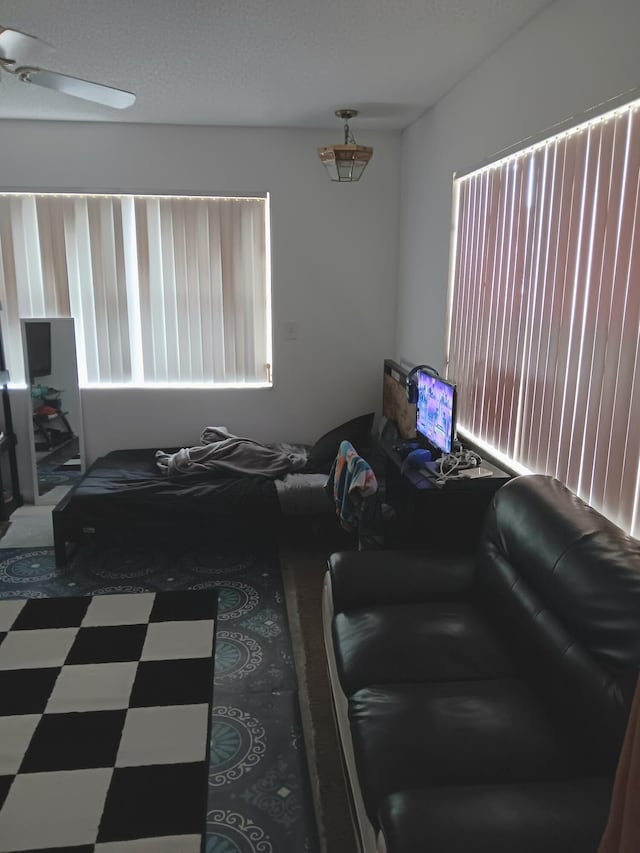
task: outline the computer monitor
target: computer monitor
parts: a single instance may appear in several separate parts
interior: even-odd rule
[[[455,385],[427,371],[420,370],[417,374],[418,398],[416,406],[416,434],[438,455],[451,453],[456,434],[456,389]]]

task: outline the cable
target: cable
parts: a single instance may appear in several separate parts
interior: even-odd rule
[[[457,476],[458,472],[466,469],[479,467],[483,459],[476,453],[470,450],[460,450],[441,457],[438,463],[437,483],[443,484],[450,478]]]

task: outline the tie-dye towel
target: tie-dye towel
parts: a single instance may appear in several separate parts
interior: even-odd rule
[[[375,495],[378,489],[378,483],[374,472],[370,466],[357,452],[350,442],[342,441],[330,472],[326,487],[327,492],[334,503],[341,526],[348,531],[353,532],[359,529],[365,499]]]

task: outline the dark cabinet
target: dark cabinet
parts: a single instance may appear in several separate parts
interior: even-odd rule
[[[385,459],[385,500],[394,510],[393,520],[385,530],[385,543],[387,547],[419,547],[424,546],[466,550],[474,549],[477,544],[486,512],[496,491],[512,476],[484,459],[481,467],[491,470],[491,476],[475,479],[453,478],[444,485],[439,485],[416,468],[407,466],[392,444],[381,441],[380,446]]]

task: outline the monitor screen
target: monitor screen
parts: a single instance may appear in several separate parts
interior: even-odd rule
[[[51,327],[49,322],[40,322],[34,321],[25,323],[25,333],[27,349],[27,364],[30,380],[39,377],[50,376],[52,371],[51,360]]]
[[[427,441],[429,445],[444,454],[451,452],[455,435],[455,416],[456,394],[455,385],[443,379],[428,372],[420,370],[417,374],[418,396],[416,411],[416,431],[419,436]]]

